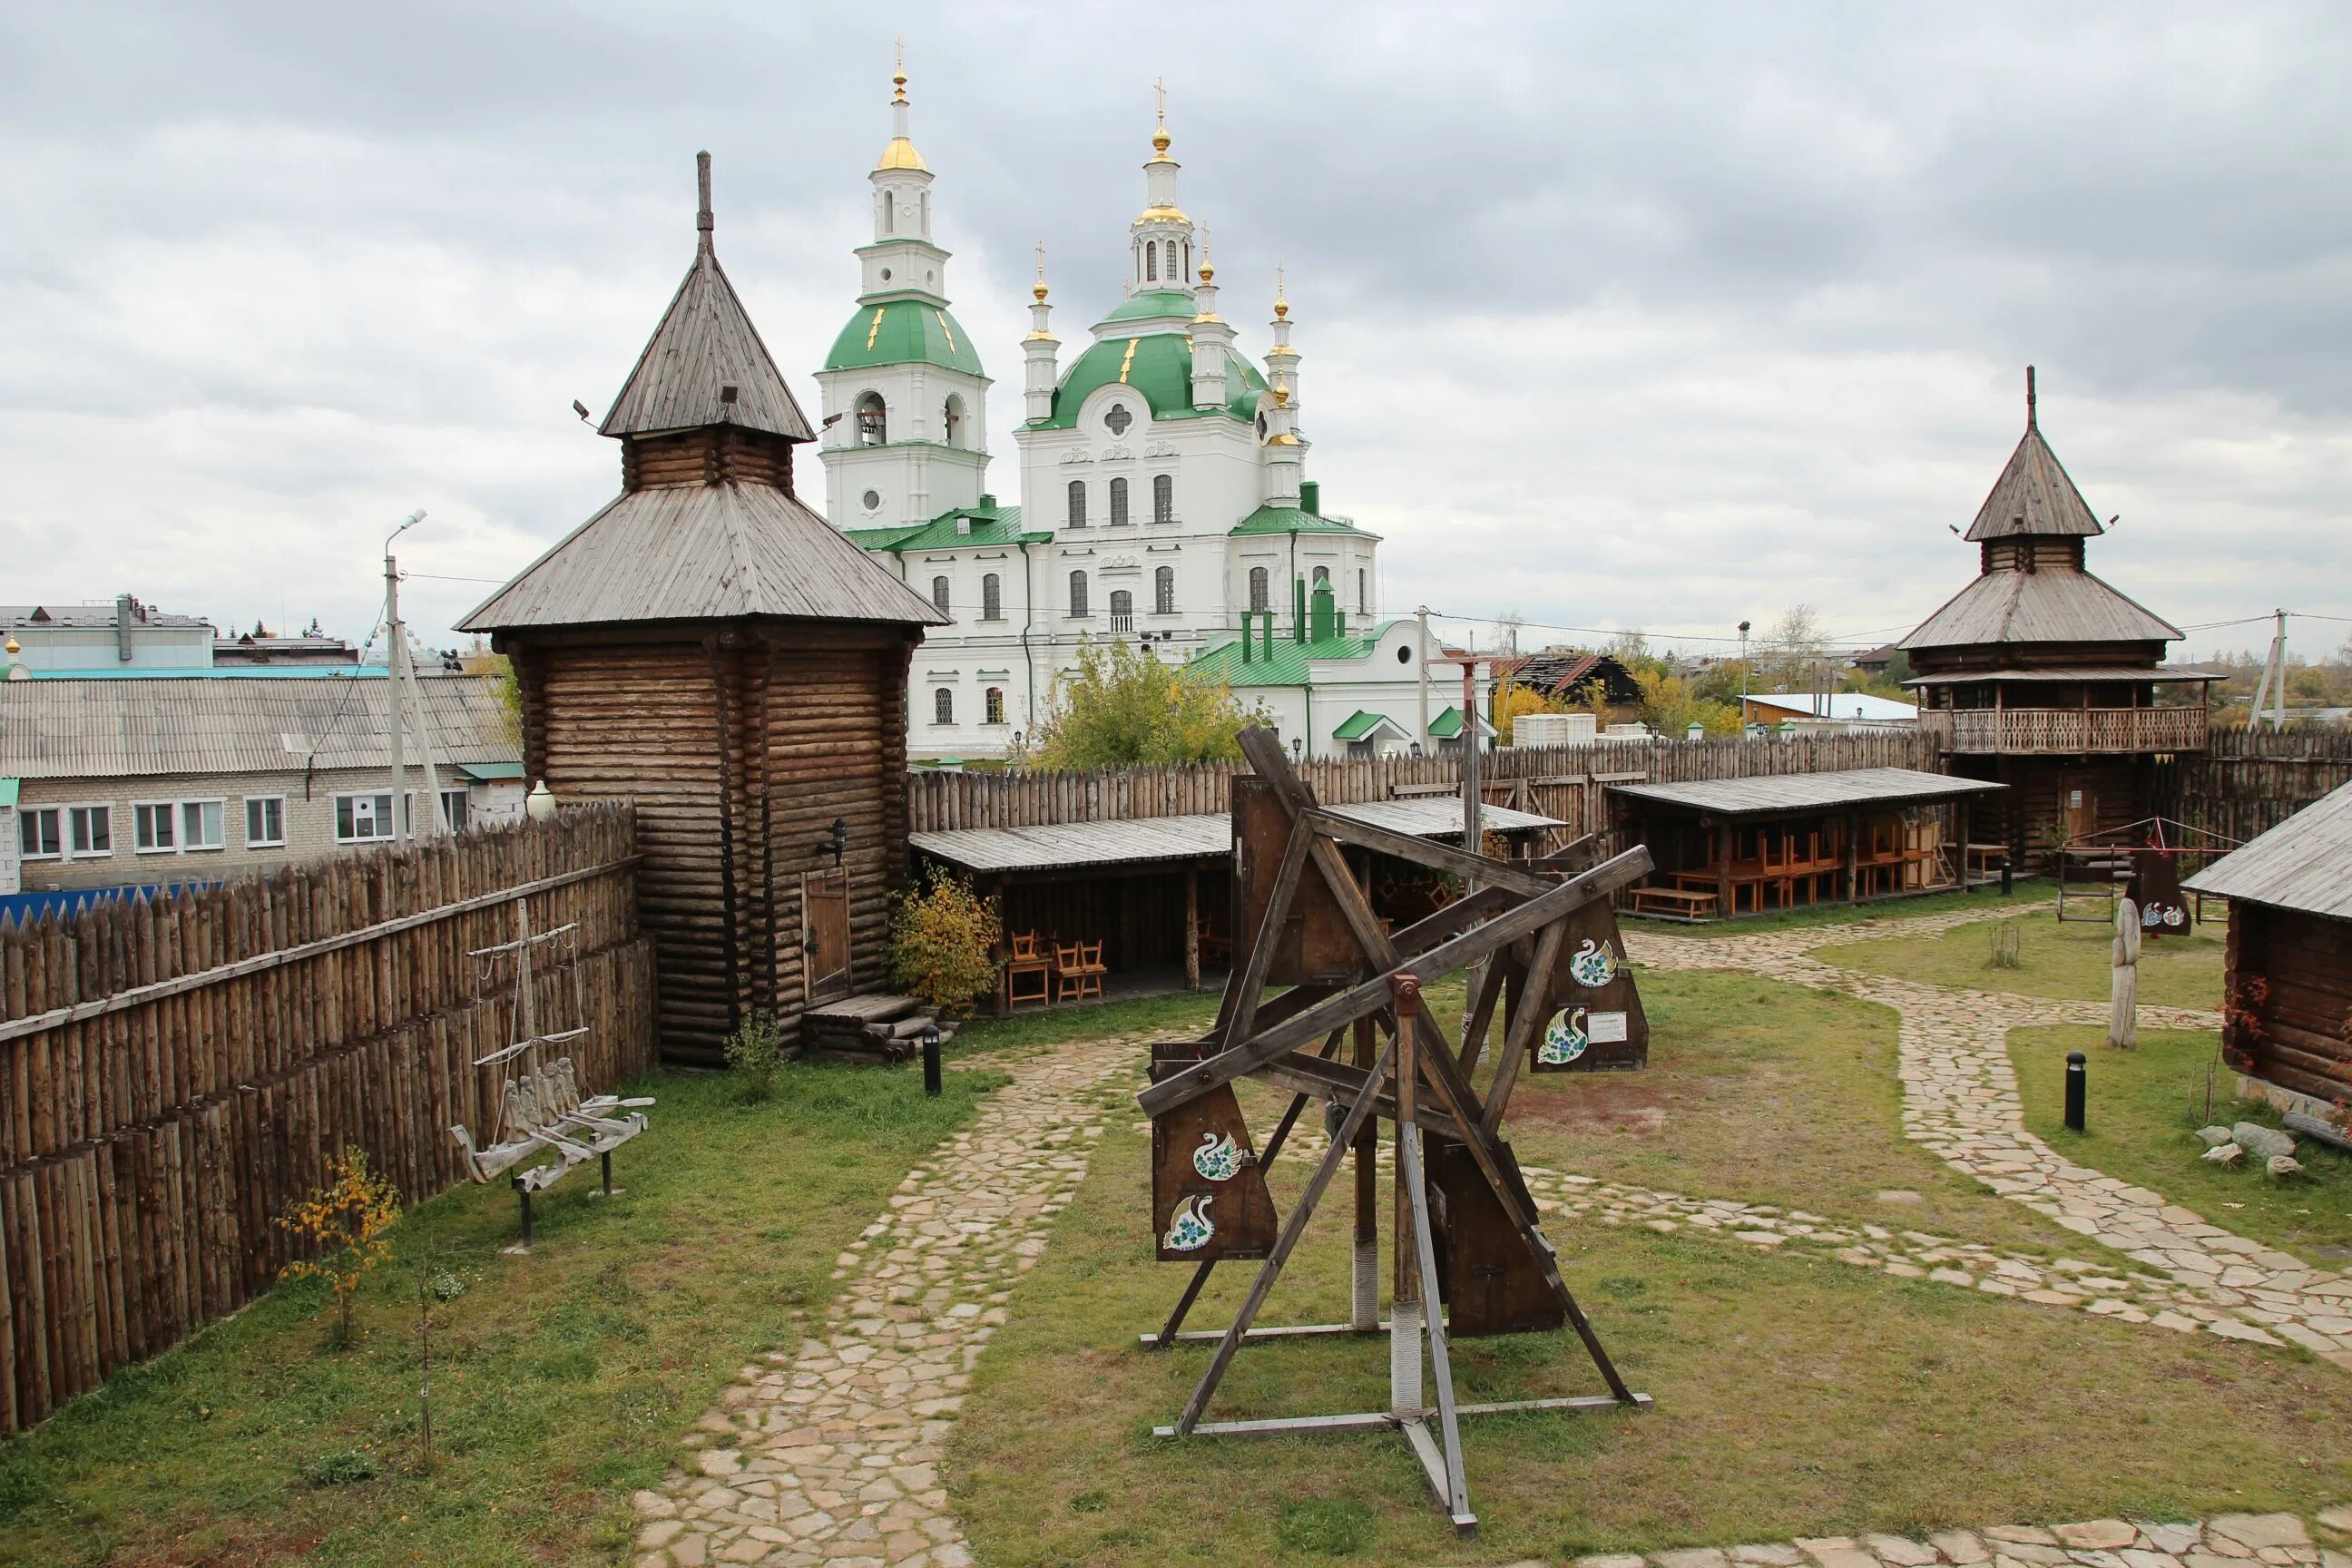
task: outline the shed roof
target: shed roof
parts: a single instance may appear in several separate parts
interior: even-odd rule
[[[926,625],[946,624],[949,618],[788,492],[766,484],[727,483],[651,489],[625,493],[559,542],[460,622],[460,630],[478,631],[572,625],[768,616]]]
[[[2187,889],[2340,920],[2352,921],[2352,784],[2346,784],[2226,856],[2183,882]]]
[[[247,679],[234,678],[193,682],[180,679],[38,680],[0,683],[0,774],[21,778],[89,778],[183,773],[281,773],[312,764],[330,769],[389,767],[385,687],[377,681]],[[519,762],[520,746],[493,680],[479,676],[420,674],[418,680],[447,763]]]
[[[965,829],[911,834],[908,844],[938,859],[975,871],[1044,870],[1097,865],[1227,858],[1233,848],[1230,814],[1218,813],[1008,828]],[[1459,836],[1463,826],[1460,804],[1450,796],[1332,805],[1331,813],[1372,826],[1427,837]],[[1481,822],[1488,830],[1505,832],[1562,826],[1553,819],[1494,805],[1484,806]]]
[[[1358,710],[1334,729],[1333,735],[1338,740],[1352,742],[1365,739],[1384,727],[1402,737],[1406,732],[1402,725],[1389,716],[1367,710]]]
[[[1792,814],[1870,804],[1898,802],[1927,803],[2002,790],[2005,785],[1902,768],[1878,768],[1827,773],[1778,774],[1665,784],[1611,784],[1612,793],[1676,808],[1728,816]]]
[[[1976,577],[1899,643],[1904,650],[1980,645],[2106,642],[2165,642],[2181,639],[2183,632],[2088,572],[2053,563],[2036,571],[1996,570]]]

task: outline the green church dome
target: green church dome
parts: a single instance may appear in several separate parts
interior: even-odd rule
[[[960,322],[944,308],[902,298],[876,305],[861,305],[835,340],[825,360],[825,370],[875,367],[916,363],[924,363],[979,376],[984,374],[977,351]]]
[[[1247,360],[1228,349],[1225,376],[1233,395],[1219,410],[1201,411],[1193,408],[1192,388],[1192,349],[1186,335],[1171,332],[1158,332],[1132,337],[1114,336],[1094,342],[1071,364],[1055,391],[1052,415],[1032,427],[1074,428],[1081,405],[1098,387],[1120,382],[1132,386],[1147,402],[1153,416],[1160,419],[1194,417],[1204,412],[1219,412],[1243,422],[1255,421],[1258,395],[1268,389],[1263,375]]]

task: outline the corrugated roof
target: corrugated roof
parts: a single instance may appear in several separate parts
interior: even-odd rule
[[[42,680],[0,683],[0,773],[25,778],[120,777],[165,773],[272,773],[300,769],[312,761],[320,768],[389,767],[385,687],[380,682],[289,681],[229,679],[206,681],[121,679],[85,682]],[[419,674],[419,683],[437,731],[444,762],[519,762],[520,746],[494,682],[478,676]]]
[[[621,437],[725,425],[773,433],[793,440],[813,440],[814,435],[715,256],[709,185],[709,154],[698,154],[702,200],[697,256],[599,430],[606,436]]]
[[[35,605],[0,605],[0,627],[12,628],[88,629],[112,629],[118,621],[116,603],[103,604],[47,606]],[[148,606],[134,605],[134,626],[172,629],[213,628],[207,618],[159,611]]]
[[[1319,532],[1344,532],[1375,539],[1347,517],[1307,510],[1300,506],[1262,505],[1228,531],[1231,536]]]
[[[1045,870],[1080,866],[1228,857],[1233,845],[1230,815],[1216,814],[1065,824],[1011,828],[963,829],[910,835],[911,847],[943,861],[974,871]],[[1332,815],[1419,837],[1459,836],[1463,827],[1461,805],[1450,796],[1332,805]],[[1495,805],[1482,807],[1482,826],[1493,832],[1562,826],[1552,819]]]
[[[461,629],[478,631],[556,626],[766,616],[943,626],[949,620],[857,545],[781,489],[762,484],[726,483],[646,489],[624,494],[544,554],[462,621]]]
[[[1390,619],[1362,633],[1300,642],[1276,632],[1270,649],[1259,633],[1250,634],[1250,660],[1243,662],[1241,639],[1238,635],[1201,649],[1185,667],[1188,671],[1217,679],[1233,687],[1309,684],[1314,663],[1360,660],[1374,650],[1381,637],[1398,622]]]
[[[1611,784],[1611,792],[1633,798],[1723,816],[1770,815],[1885,802],[1941,800],[2002,790],[2004,785],[1901,768],[1879,768],[1827,773],[1779,774],[1666,784]]]
[[[2181,639],[2181,631],[2088,572],[2050,563],[2036,571],[1997,570],[1979,575],[1899,643],[1905,650],[2002,643],[2162,642]]]
[[[2004,682],[2111,681],[2196,682],[2228,679],[2227,671],[2189,668],[2104,665],[2009,669],[1954,671],[1913,678],[1902,683],[1908,688],[1976,683],[1993,679]]]
[[[1461,834],[1464,808],[1458,796],[1425,796],[1335,805],[1326,808],[1333,815],[1391,831],[1432,837]],[[1490,831],[1512,831],[1567,826],[1557,819],[1486,803],[1481,808],[1481,828]]]
[[[29,670],[29,678],[36,680],[173,679],[218,680],[239,679],[381,679],[388,674],[384,666],[319,662],[289,665],[131,666]]]
[[[2187,889],[2340,920],[2352,921],[2352,784],[2346,784],[2233,851],[2182,883]]]

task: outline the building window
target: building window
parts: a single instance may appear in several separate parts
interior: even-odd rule
[[[1328,566],[1318,565],[1312,569],[1312,589],[1328,589],[1330,584],[1330,574]]]
[[[1357,611],[1360,616],[1368,615],[1367,584],[1368,574],[1366,569],[1359,568],[1356,573],[1357,600]]]
[[[1124,404],[1115,404],[1108,411],[1105,416],[1105,424],[1114,437],[1122,437],[1133,423],[1133,416]]]
[[[176,849],[175,834],[175,805],[172,803],[134,804],[134,847],[138,853],[173,852]]]
[[[953,693],[951,688],[940,687],[934,689],[934,724],[948,725],[954,723],[953,704]]]
[[[19,814],[20,853],[25,859],[58,858],[63,854],[60,824],[63,816],[58,807],[23,809]]]
[[[1248,602],[1250,610],[1256,612],[1267,611],[1270,606],[1268,572],[1263,565],[1250,568],[1248,582]]]
[[[247,847],[283,847],[285,843],[284,824],[284,798],[274,797],[248,797],[244,801],[246,819],[245,841]]]
[[[1162,474],[1153,477],[1153,521],[1157,523],[1171,523],[1175,521],[1172,475]]]
[[[1118,478],[1109,480],[1109,498],[1108,522],[1115,526],[1126,524],[1129,521],[1129,487],[1127,479]]]
[[[69,855],[74,858],[108,856],[111,854],[110,822],[110,805],[99,805],[69,807],[67,813]]]
[[[950,395],[946,400],[942,415],[946,446],[960,447],[963,416],[962,405],[960,396]]]
[[[376,794],[337,795],[334,798],[336,841],[342,843],[362,842],[395,837],[391,793]]]
[[[1088,616],[1087,579],[1085,571],[1073,571],[1069,575],[1069,593],[1068,614],[1075,618]]]
[[[1161,565],[1154,570],[1154,593],[1155,613],[1163,615],[1175,613],[1175,573],[1171,566]]]
[[[1087,504],[1085,481],[1073,479],[1067,485],[1067,525],[1073,528],[1087,527]]]
[[[1156,281],[1158,278],[1158,252],[1156,244],[1147,239],[1144,245],[1144,274],[1146,281]]]
[[[856,410],[856,442],[862,446],[880,446],[887,443],[887,410],[882,398],[877,394],[868,392],[858,400]]]
[[[1002,725],[1006,723],[1003,688],[991,687],[986,689],[984,695],[984,722],[991,725]]]
[[[469,819],[469,792],[463,789],[443,790],[440,795],[444,816],[448,828],[453,833],[464,830]]]
[[[1131,631],[1133,627],[1132,595],[1128,590],[1114,590],[1109,596],[1109,615],[1110,629],[1115,632]]]
[[[931,581],[931,598],[935,607],[943,615],[950,615],[950,579],[945,575],[935,575]]]
[[[992,621],[1002,619],[1001,580],[997,574],[984,574],[982,580],[982,620]]]
[[[187,851],[217,850],[225,847],[223,816],[223,802],[218,800],[180,802],[181,820],[181,847]]]

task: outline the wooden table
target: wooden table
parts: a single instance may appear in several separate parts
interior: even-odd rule
[[[1632,889],[1632,910],[1634,914],[1658,914],[1672,918],[1696,920],[1710,917],[1716,910],[1719,897],[1715,891],[1658,886],[1643,886]]]

